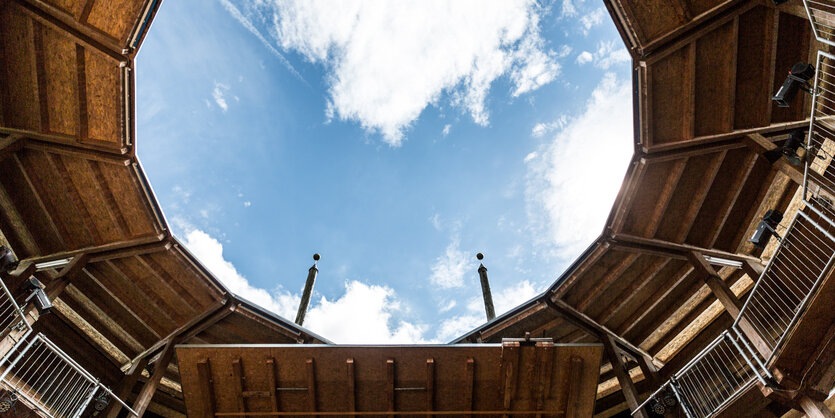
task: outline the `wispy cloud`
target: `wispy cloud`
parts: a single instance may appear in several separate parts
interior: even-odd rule
[[[234,18],[256,37],[279,61],[288,71],[300,80],[308,84],[301,75],[283,55],[268,41],[248,18],[242,14],[240,10],[228,0],[220,0],[221,3],[230,15]]]
[[[314,301],[307,314],[305,324],[307,328],[337,343],[417,343],[430,342],[423,338],[428,326],[406,321],[394,321],[394,316],[404,311],[394,291],[390,287],[367,284],[357,281],[348,281],[345,285],[345,292],[338,298],[331,300],[324,297]],[[200,229],[193,229],[185,234],[184,245],[232,292],[248,300],[285,318],[294,318],[300,301],[299,294],[279,287],[271,291],[253,286],[223,255],[223,245],[216,239]]]
[[[581,65],[591,62],[597,67],[604,70],[608,70],[613,66],[631,61],[631,58],[628,51],[624,48],[622,44],[614,41],[603,41],[598,44],[598,49],[593,53],[585,51],[578,55],[576,62]]]
[[[581,29],[584,35],[588,35],[589,31],[594,27],[602,23],[606,15],[606,12],[604,8],[598,8],[581,17],[580,22],[582,27]]]
[[[511,94],[516,97],[553,81],[559,73],[558,53],[548,49],[540,35],[539,20],[542,9],[534,0],[517,0],[500,2],[421,0],[388,2],[305,0],[270,2],[247,0],[234,1],[241,7],[231,6],[230,0],[223,0],[228,10],[255,33],[269,32],[282,50],[297,52],[310,62],[323,64],[328,71],[329,97],[326,114],[341,120],[358,122],[366,131],[381,133],[384,141],[393,146],[401,144],[405,132],[426,107],[446,98],[467,111],[476,123],[486,125],[489,121],[486,99],[492,83],[503,75],[508,74],[513,84]]]
[[[457,232],[455,232],[444,252],[441,256],[437,257],[435,262],[431,269],[432,273],[430,277],[431,283],[443,289],[463,287],[464,283],[464,278],[467,273],[473,271],[474,262],[471,260],[472,256],[470,256],[460,249],[460,239]]]
[[[440,341],[449,341],[465,333],[486,322],[484,311],[483,298],[471,298],[467,304],[467,312],[442,321],[436,334],[436,339]],[[496,314],[500,315],[541,293],[542,289],[538,289],[534,284],[526,279],[511,286],[493,291],[493,298]]]
[[[607,73],[593,91],[581,114],[569,117],[563,127],[557,131],[552,141],[538,149],[538,155],[527,162],[528,168],[526,195],[530,227],[540,242],[553,246],[556,255],[563,258],[574,258],[600,233],[618,191],[632,151],[632,120],[631,111],[632,93],[630,80],[619,80],[613,73]]]
[[[212,92],[212,97],[214,101],[217,105],[225,113],[228,109],[228,105],[225,96],[225,92],[229,90],[229,86],[223,83],[215,82],[213,91]]]

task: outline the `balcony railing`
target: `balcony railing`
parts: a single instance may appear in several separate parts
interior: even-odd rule
[[[835,46],[835,3],[824,0],[804,0],[804,4],[816,38],[822,42]]]

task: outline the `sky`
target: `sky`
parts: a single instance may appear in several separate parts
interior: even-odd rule
[[[404,0],[388,1],[179,0],[163,2],[137,58],[137,152],[173,232],[232,292],[293,321],[313,253],[320,253],[319,273],[304,326],[336,343],[446,343],[485,322],[475,254],[483,252],[498,315],[544,291],[602,231],[632,152],[632,100],[630,58],[603,4],[594,0],[528,1]]]

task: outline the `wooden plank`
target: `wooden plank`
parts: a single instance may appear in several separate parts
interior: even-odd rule
[[[233,396],[236,403],[237,412],[246,412],[245,400],[243,395],[245,390],[244,376],[240,356],[233,359],[231,364],[233,376]]]
[[[198,378],[200,382],[201,392],[201,398],[204,412],[206,417],[214,417],[215,413],[215,404],[213,380],[209,358],[198,362],[197,363]]]
[[[0,161],[18,152],[24,147],[26,140],[22,135],[10,135],[0,139]]]
[[[172,340],[166,346],[163,350],[163,354],[160,360],[156,365],[150,379],[146,382],[133,405],[133,409],[137,412],[140,417],[144,414],[152,400],[154,394],[159,386],[161,379],[165,374],[168,366],[171,362],[175,353],[174,347],[180,341]]]
[[[523,372],[519,370],[520,342],[512,341],[514,342],[504,342],[502,345],[501,358],[500,377],[498,381],[500,394],[502,401],[502,408],[506,411],[510,410],[517,393],[519,375]]]
[[[566,407],[566,418],[581,418],[580,412],[581,408],[579,406],[580,390],[579,385],[575,382],[579,382],[582,375],[583,367],[583,360],[581,357],[573,356],[570,361],[568,393]]]
[[[797,400],[808,418],[835,418],[835,416],[823,402],[814,400],[805,395],[803,395]]]
[[[554,291],[555,298],[562,298],[563,295],[570,290],[580,277],[603,256],[607,253],[610,245],[606,242],[598,243],[595,249],[589,257],[585,260],[573,271],[569,275]]]
[[[387,411],[391,412],[395,411],[396,406],[395,401],[395,390],[396,386],[395,375],[395,359],[386,359],[386,380],[385,393],[387,404]],[[393,418],[393,414],[388,414],[389,418]]]
[[[605,275],[597,279],[592,289],[585,293],[585,297],[577,303],[577,310],[581,311],[585,311],[592,302],[624,273],[639,257],[638,253],[633,253],[624,256],[621,261],[613,268],[607,271]]]
[[[40,22],[33,21],[33,38],[35,55],[36,81],[39,108],[40,130],[43,132],[50,132],[48,95],[47,88],[46,59],[44,55],[43,26]]]
[[[611,237],[613,245],[620,247],[641,249],[648,253],[665,254],[670,258],[683,259],[688,259],[690,253],[694,251],[702,253],[703,255],[741,262],[747,261],[760,262],[759,258],[749,255],[733,253],[721,250],[703,248],[687,244],[680,244],[663,240],[642,238],[626,234],[617,234]]]
[[[600,323],[604,324],[608,323],[623,306],[629,302],[631,298],[650,282],[652,281],[657,274],[663,270],[666,265],[673,260],[668,259],[657,259],[652,263],[640,274],[619,292],[617,297],[597,316]]]
[[[314,358],[308,358],[305,363],[306,370],[307,384],[308,411],[313,412],[317,412],[316,384]]]
[[[463,404],[462,410],[472,410],[473,406],[474,392],[474,360],[472,357],[468,357],[465,362],[465,386],[463,394]],[[471,417],[471,415],[467,415],[467,417]]]
[[[114,393],[118,398],[124,401],[132,394],[133,388],[147,365],[147,358],[131,373],[125,375]],[[116,418],[123,407],[121,403],[112,400],[104,412],[104,418]]]
[[[346,393],[347,399],[346,405],[349,412],[353,412],[356,411],[356,388],[355,365],[353,357],[346,359],[346,367],[347,389]]]
[[[435,364],[434,359],[431,358],[426,360],[426,380],[425,384],[426,392],[426,400],[425,411],[434,411],[435,383]],[[425,416],[429,417],[433,416],[432,414],[428,414]]]
[[[735,295],[730,288],[707,261],[701,253],[695,252],[691,252],[688,256],[689,260],[697,270],[701,272],[705,282],[719,301],[734,319],[737,318],[742,307],[742,303]]]
[[[87,104],[87,90],[86,67],[86,54],[83,46],[77,43],[76,48],[76,64],[77,84],[76,88],[78,104],[78,135],[81,142],[89,138],[89,118]]]
[[[59,297],[63,292],[71,281],[76,279],[81,274],[81,270],[86,266],[88,258],[86,254],[82,254],[74,257],[70,261],[59,273],[58,276],[47,284],[45,291],[49,300],[53,300]]]
[[[642,418],[647,418],[646,413],[642,410],[637,410],[640,403],[639,398],[639,394],[621,358],[616,346],[613,338],[608,336],[603,338],[603,344],[605,356],[609,359],[619,384],[631,411],[633,412],[632,416]]]

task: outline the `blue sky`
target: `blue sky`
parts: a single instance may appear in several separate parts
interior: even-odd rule
[[[484,322],[475,254],[483,251],[499,314],[544,290],[601,231],[632,151],[630,60],[603,4],[592,0],[467,2],[463,1],[328,1],[182,0],[164,2],[137,58],[138,153],[174,233],[234,292],[293,320],[312,254],[321,252],[320,273],[305,326],[338,343],[445,342]]]

